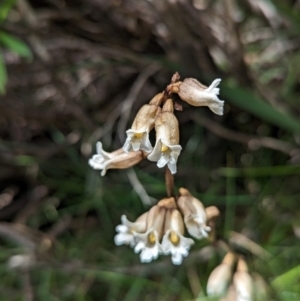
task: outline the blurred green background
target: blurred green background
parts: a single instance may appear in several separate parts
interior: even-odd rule
[[[246,259],[252,276],[261,275],[269,289],[269,296],[258,300],[300,300],[300,108],[299,104],[300,84],[300,2],[296,0],[185,0],[18,0],[1,0],[0,5],[0,271],[0,300],[108,300],[207,300],[205,288],[209,274],[222,260],[225,251],[220,247],[224,241]],[[220,98],[226,101],[224,116],[216,116],[206,108],[193,108],[181,102],[184,111],[175,113],[180,123],[182,151],[175,180],[176,187],[186,187],[207,206],[214,205],[222,211],[216,226],[216,242],[198,241],[180,267],[173,266],[169,257],[162,256],[151,264],[141,264],[138,257],[128,246],[115,247],[113,238],[122,213],[132,221],[166,195],[163,170],[157,169],[155,164],[145,161],[130,170],[109,170],[104,178],[89,167],[87,161],[95,151],[95,142],[101,139],[105,150],[111,151],[121,147],[125,140],[125,133],[139,108],[167,85],[176,70],[183,77],[194,77],[208,86],[214,78],[222,78]],[[21,258],[26,265],[20,268],[12,268],[12,261]],[[140,183],[145,190],[141,193],[135,188]]]

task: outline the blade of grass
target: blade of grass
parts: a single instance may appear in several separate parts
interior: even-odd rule
[[[30,59],[32,58],[32,53],[30,49],[24,42],[17,38],[13,36],[2,31],[0,31],[0,42],[9,49],[17,54],[22,57],[24,57]]]
[[[222,95],[228,102],[233,104],[238,107],[249,112],[258,117],[272,124],[284,129],[294,132],[300,133],[300,122],[293,117],[285,113],[279,111],[248,90],[242,88],[234,87],[227,82],[221,87]]]
[[[0,52],[0,94],[4,94],[5,93],[5,89],[7,81],[7,73],[5,63],[3,57]]]
[[[300,166],[298,165],[286,165],[288,166],[282,165],[277,166],[256,167],[242,168],[221,168],[215,171],[218,175],[226,177],[259,177],[282,176],[299,175],[300,173]]]

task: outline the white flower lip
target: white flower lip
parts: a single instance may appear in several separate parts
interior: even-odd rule
[[[134,151],[143,150],[149,153],[151,152],[153,148],[149,139],[149,132],[147,131],[141,131],[130,129],[126,131],[127,134],[127,138],[123,147],[123,150],[127,153],[131,151]]]
[[[107,162],[112,159],[122,154],[124,150],[120,149],[116,150],[111,153],[109,153],[103,150],[103,147],[101,142],[99,140],[96,144],[96,150],[97,154],[92,156],[92,157],[88,162],[91,167],[96,170],[101,170],[105,169],[105,165],[107,165]]]
[[[218,115],[223,115],[224,101],[218,98],[220,88],[217,88],[222,79],[216,79],[212,82],[210,86],[206,88],[195,79],[191,78],[186,78],[180,85],[178,94],[182,100],[194,106],[208,106],[211,111]]]
[[[92,157],[88,162],[91,167],[97,170],[101,170],[104,162],[112,158],[112,155],[104,151],[103,148],[102,144],[99,140],[96,144],[96,148],[97,154]]]
[[[148,263],[155,259],[157,259],[162,250],[161,244],[159,242],[159,235],[157,231],[152,229],[150,229],[145,233],[141,234],[137,233],[136,236],[137,241],[138,241],[134,249],[134,252],[137,253],[141,252],[140,254],[140,258],[141,262],[146,263]]]
[[[147,158],[151,161],[157,162],[157,166],[160,168],[164,167],[166,164],[170,170],[173,175],[177,172],[177,160],[179,156],[182,149],[183,148],[179,145],[171,145],[167,143],[163,143],[161,139],[157,139],[156,143],[152,152]],[[161,151],[161,150],[164,144],[168,149],[165,151]]]
[[[182,263],[183,257],[186,257],[189,253],[190,246],[194,244],[194,242],[192,239],[188,238],[185,237],[178,232],[170,229],[165,234],[162,241],[162,249],[164,254],[166,255],[171,254],[172,263],[175,265],[179,265]]]
[[[142,232],[146,231],[146,221],[147,213],[145,213],[139,217],[136,221],[137,222],[132,222],[128,221],[127,217],[124,215],[121,216],[121,220],[122,224],[117,226],[115,230],[119,233],[115,236],[114,240],[116,245],[119,246],[124,244],[129,245],[132,247],[134,247],[136,243],[135,237],[135,233]]]

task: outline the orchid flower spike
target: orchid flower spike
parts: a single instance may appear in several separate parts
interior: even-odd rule
[[[201,201],[192,196],[188,190],[184,188],[179,188],[180,196],[178,200],[178,206],[184,216],[184,222],[188,231],[190,235],[198,239],[206,238],[208,236],[208,232],[212,229],[207,225],[207,218],[205,209]]]
[[[172,263],[175,265],[179,265],[182,263],[183,257],[186,257],[188,255],[190,247],[194,244],[194,241],[191,239],[183,236],[184,232],[184,226],[181,214],[177,209],[169,209],[166,214],[164,236],[162,240],[162,250],[165,255],[171,254]]]
[[[115,236],[114,240],[117,246],[125,244],[134,247],[136,243],[135,238],[135,233],[143,233],[146,229],[146,221],[148,213],[149,212],[147,212],[143,214],[134,222],[130,222],[125,215],[121,215],[121,220],[122,224],[117,226],[115,230],[119,233]]]
[[[138,112],[136,116],[130,129],[126,131],[127,134],[127,138],[123,147],[123,150],[128,153],[128,152],[133,151],[143,150],[149,154],[152,150],[152,146],[149,139],[149,132],[153,129],[156,116],[160,113],[161,108],[159,106],[163,98],[163,94],[159,93],[151,100],[149,104],[143,105]]]
[[[127,153],[125,153],[123,149],[119,149],[111,153],[105,152],[102,148],[101,142],[97,142],[97,154],[92,157],[89,161],[89,165],[96,170],[102,170],[101,174],[103,177],[108,169],[125,169],[133,166],[137,164],[144,159],[146,154],[142,151]]]
[[[217,87],[222,79],[215,79],[209,87],[204,86],[200,82],[193,78],[186,78],[183,82],[179,82],[174,84],[170,86],[170,90],[175,93],[178,93],[179,97],[184,101],[188,103],[193,106],[199,107],[200,106],[207,106],[213,112],[218,115],[223,115],[223,110],[224,102],[218,98],[219,93],[219,89]]]
[[[161,113],[157,117],[155,121],[156,143],[153,150],[147,158],[151,161],[157,162],[157,166],[162,169],[166,164],[173,175],[177,172],[177,160],[181,152],[182,148],[179,144],[179,130],[178,121],[173,112],[173,101],[169,98],[164,105]]]

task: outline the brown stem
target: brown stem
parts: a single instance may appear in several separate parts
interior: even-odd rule
[[[175,195],[174,190],[174,177],[171,173],[168,167],[166,167],[165,177],[166,189],[168,198],[169,197],[171,197]]]

